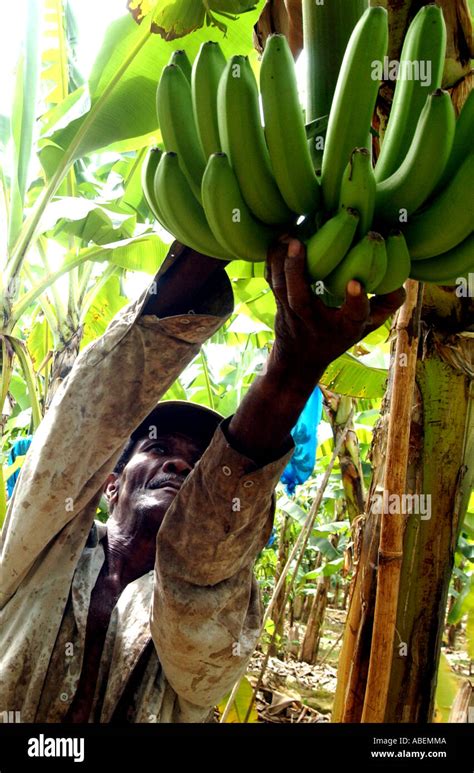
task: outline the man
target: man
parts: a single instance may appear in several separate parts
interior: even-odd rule
[[[223,263],[175,244],[157,277],[156,289],[118,315],[103,337],[83,351],[35,436],[13,496],[2,536],[0,591],[0,712],[17,711],[22,722],[206,722],[214,706],[243,674],[258,637],[262,611],[252,565],[271,532],[274,507],[273,491],[292,453],[291,430],[327,364],[387,319],[403,301],[404,289],[369,301],[358,282],[350,282],[342,309],[328,309],[313,293],[306,277],[304,248],[292,239],[270,251],[267,276],[277,302],[274,344],[264,374],[256,379],[234,416],[221,422],[214,412],[187,405],[155,405],[200,347],[230,316],[233,303]],[[94,520],[97,504],[104,488],[111,514],[106,527]]]

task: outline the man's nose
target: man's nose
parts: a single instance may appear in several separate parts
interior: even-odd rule
[[[162,471],[169,474],[176,474],[180,475],[184,477],[188,475],[192,470],[192,466],[186,460],[179,456],[175,456],[168,459],[164,462],[162,467]]]

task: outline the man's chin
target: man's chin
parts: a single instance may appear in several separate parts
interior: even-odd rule
[[[133,508],[141,520],[147,523],[156,523],[160,526],[166,513],[176,496],[177,492],[175,488],[167,487],[143,490],[135,497],[133,504]]]

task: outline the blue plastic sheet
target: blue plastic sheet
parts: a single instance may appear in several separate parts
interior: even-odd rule
[[[282,474],[281,481],[285,486],[287,494],[291,497],[295,492],[296,486],[305,482],[311,475],[315,465],[317,445],[317,433],[322,414],[322,393],[318,386],[314,390],[307,402],[291,434],[296,446],[293,456]]]
[[[23,456],[27,453],[32,441],[32,436],[22,438],[18,439],[14,442],[9,454],[7,465],[10,466],[14,463],[15,459],[19,456]],[[15,485],[20,473],[20,469],[17,469],[8,479],[6,483],[8,496],[10,498],[13,493]]]

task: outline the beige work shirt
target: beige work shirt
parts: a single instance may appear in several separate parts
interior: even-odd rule
[[[206,340],[223,324],[233,309],[229,282],[224,276],[215,284],[212,296],[190,313],[164,318],[141,314],[148,296],[127,307],[114,319],[104,335],[83,350],[35,434],[10,503],[0,543],[0,721],[62,722],[74,697],[81,672],[90,597],[104,560],[103,540],[107,527],[94,520],[102,487],[132,430],[141,423]],[[89,722],[206,722],[214,706],[240,677],[256,644],[261,623],[261,603],[253,571],[254,560],[270,535],[274,509],[273,490],[293,451],[289,447],[279,460],[259,468],[253,461],[235,451],[226,440],[224,423],[170,506],[158,535],[155,569],[126,586],[111,614]]]

